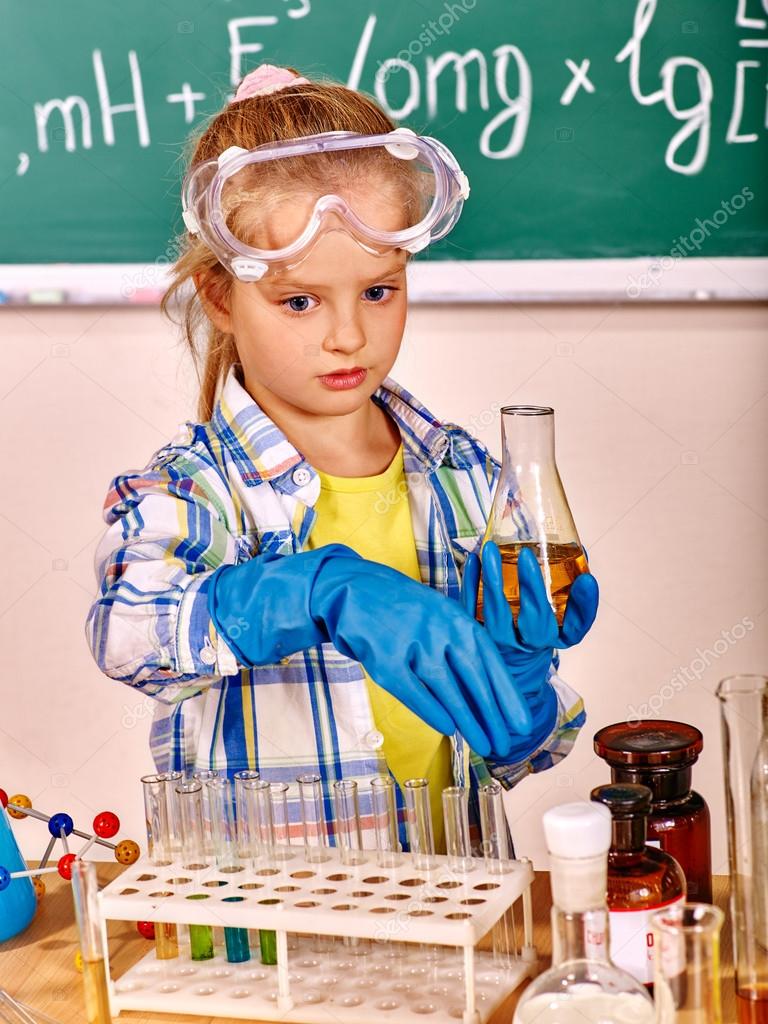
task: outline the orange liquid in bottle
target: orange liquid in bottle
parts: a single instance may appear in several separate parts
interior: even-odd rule
[[[758,984],[753,986],[744,986],[737,991],[737,1012],[739,1024],[768,1024],[768,984]]]
[[[545,545],[551,582],[550,592],[558,624],[562,625],[567,600],[573,580],[581,573],[589,571],[587,560],[580,545],[573,543]],[[504,592],[516,622],[520,607],[520,601],[517,566],[520,550],[525,547],[532,549],[541,567],[541,546],[538,542],[500,546]],[[481,581],[478,591],[477,618],[483,622],[483,590]],[[545,585],[547,581],[546,572],[542,569]]]

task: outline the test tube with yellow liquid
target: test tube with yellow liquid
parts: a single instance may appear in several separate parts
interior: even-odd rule
[[[87,1024],[112,1024],[109,1006],[109,994],[97,900],[98,885],[95,865],[91,862],[76,858],[72,864],[72,891],[82,959]]]
[[[526,547],[532,550],[539,564],[552,608],[561,627],[571,586],[578,575],[589,571],[586,555],[579,539],[555,460],[554,411],[551,407],[516,405],[502,407],[502,465],[483,544],[493,540],[500,550],[504,591],[516,623],[520,608],[520,598],[517,566],[521,551]],[[483,622],[483,591],[481,580],[478,591],[477,618]]]

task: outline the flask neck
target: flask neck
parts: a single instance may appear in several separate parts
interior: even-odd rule
[[[548,463],[555,463],[554,429],[554,410],[542,408],[540,411],[531,413],[502,411],[502,439],[504,460],[513,464]],[[513,407],[518,410],[534,408],[532,407]]]
[[[607,882],[607,858],[604,853],[594,857],[574,859],[560,857],[550,854],[550,874],[553,902],[551,918],[553,938],[553,965],[573,959],[608,960],[608,914],[606,902]]]

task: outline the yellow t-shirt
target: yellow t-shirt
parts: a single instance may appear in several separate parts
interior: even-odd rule
[[[366,477],[339,477],[320,472],[321,492],[315,507],[317,517],[306,546],[309,550],[331,543],[343,543],[365,558],[391,567],[416,580],[421,580],[410,513],[402,445],[384,473]],[[390,770],[401,787],[407,778],[423,777],[429,780],[436,848],[440,852],[444,847],[441,798],[442,788],[453,784],[450,738],[435,731],[397,699],[375,683],[366,672],[366,680],[376,727],[384,737],[383,752]]]

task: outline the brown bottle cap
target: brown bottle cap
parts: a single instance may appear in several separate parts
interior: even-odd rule
[[[592,789],[590,796],[592,801],[604,804],[609,808],[613,817],[619,819],[642,817],[647,817],[651,809],[653,794],[650,788],[644,785],[628,783],[615,783],[602,785]]]
[[[703,735],[697,728],[688,724],[670,720],[640,720],[615,724],[604,727],[595,734],[593,742],[596,753],[613,767],[635,766],[640,767],[683,767],[696,761],[703,748]]]

